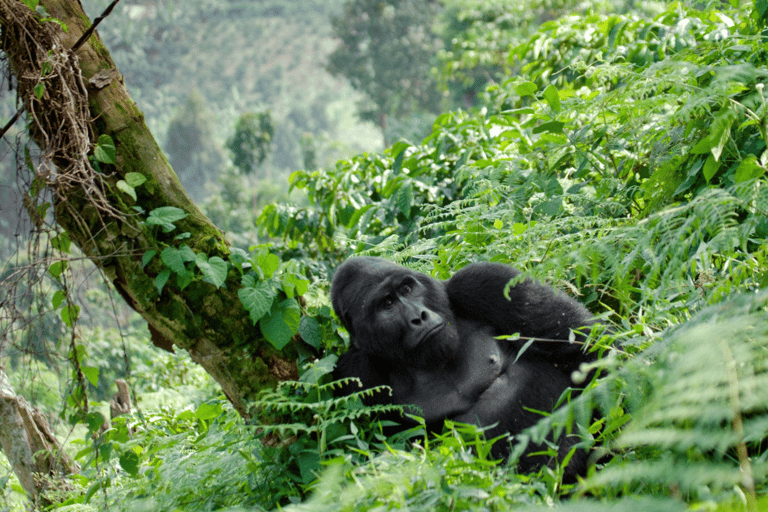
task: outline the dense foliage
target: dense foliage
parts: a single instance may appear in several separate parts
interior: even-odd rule
[[[326,168],[295,171],[289,185],[307,194],[305,204],[268,204],[257,219],[228,224],[236,238],[255,228],[270,244],[240,257],[262,275],[248,290],[267,282],[304,292],[305,310],[298,326],[301,379],[264,394],[258,423],[245,426],[210,387],[187,409],[163,408],[117,420],[105,433],[98,417],[81,418],[78,460],[84,468],[63,503],[86,509],[167,510],[324,510],[541,510],[759,510],[768,505],[768,322],[768,177],[766,3],[686,3],[640,5],[539,0],[521,9],[510,2],[480,1],[449,6],[435,30],[450,38],[438,79],[448,93],[474,106],[440,114],[424,141],[398,141],[380,153],[365,153]],[[490,444],[475,427],[447,424],[443,434],[422,440],[420,429],[386,438],[373,410],[361,407],[360,396],[334,400],[329,373],[347,338],[328,308],[328,276],[337,264],[352,253],[382,255],[442,279],[474,260],[506,262],[578,298],[614,328],[612,333],[595,333],[593,343],[612,347],[596,365],[601,371],[584,394],[570,401],[527,434],[541,442],[551,430],[569,429],[595,454],[589,477],[573,486],[564,486],[558,468],[520,476],[508,464],[488,459]],[[234,210],[249,202],[233,185],[227,198]],[[313,282],[308,290],[298,290],[299,273]],[[168,358],[167,367],[188,368],[188,362]],[[82,355],[90,366],[101,356]],[[191,379],[185,371],[172,385]],[[264,305],[249,291],[255,309]],[[278,267],[290,270],[282,283]]]

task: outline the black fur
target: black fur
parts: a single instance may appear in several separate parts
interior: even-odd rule
[[[505,433],[516,434],[536,423],[542,416],[528,410],[551,411],[562,392],[572,385],[571,376],[580,364],[594,359],[594,355],[583,350],[582,343],[568,343],[572,330],[593,325],[594,318],[580,303],[530,279],[521,279],[516,269],[497,263],[475,263],[463,268],[447,281],[440,281],[378,258],[358,257],[349,260],[338,268],[333,280],[331,294],[334,309],[351,335],[351,348],[339,358],[334,378],[358,377],[366,388],[382,385],[392,386],[394,395],[378,394],[371,402],[413,405],[431,429],[440,429],[445,418],[484,426],[498,424],[487,432],[489,438]],[[568,465],[566,477],[570,479],[584,471],[586,455],[578,452]],[[522,471],[531,471],[550,461],[542,457],[524,456],[518,465]],[[528,340],[496,340],[496,336],[519,333],[521,337],[564,342],[541,341],[531,344],[518,359],[518,353]],[[576,441],[565,435],[558,440],[562,458]],[[508,443],[498,443],[494,450],[496,456],[509,455]],[[509,288],[509,301],[504,295],[505,288],[512,279],[515,284]],[[584,341],[585,335],[575,332],[575,340]],[[541,447],[529,447],[528,452],[538,451]],[[355,391],[350,386],[343,393]]]

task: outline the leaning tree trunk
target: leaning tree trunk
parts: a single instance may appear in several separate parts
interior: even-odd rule
[[[267,343],[239,300],[240,274],[229,264],[225,284],[219,288],[198,279],[183,288],[170,279],[159,294],[154,280],[167,266],[156,256],[147,262],[142,260],[146,253],[184,244],[197,253],[229,260],[230,248],[222,233],[201,212],[183,191],[178,179],[145,124],[143,114],[129,96],[122,77],[96,32],[74,53],[69,51],[90,25],[79,0],[44,0],[40,2],[54,21],[44,21],[19,0],[0,0],[1,45],[16,81],[17,94],[29,120],[30,134],[43,151],[43,163],[38,166],[29,199],[34,200],[37,186],[45,185],[52,192],[55,221],[102,271],[126,302],[147,320],[154,344],[167,349],[184,348],[219,384],[240,415],[248,416],[246,405],[261,388],[295,376],[296,367],[290,344],[280,352]],[[177,207],[188,214],[170,235],[145,222],[149,211],[169,206]],[[114,164],[93,164],[94,142],[103,134],[112,138],[117,156],[99,159]],[[146,181],[135,187],[135,198],[124,189],[140,175]],[[173,236],[185,232],[190,236],[180,241]]]

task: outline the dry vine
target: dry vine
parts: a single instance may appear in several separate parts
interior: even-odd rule
[[[76,191],[84,191],[88,200],[100,215],[109,218],[120,218],[124,215],[110,203],[106,195],[107,188],[102,175],[95,171],[88,157],[93,148],[93,133],[90,127],[91,118],[88,106],[88,94],[76,55],[62,45],[60,35],[63,28],[55,21],[41,21],[40,16],[18,0],[0,0],[0,19],[2,23],[2,48],[16,66],[12,71],[16,78],[18,99],[22,103],[30,121],[29,131],[42,150],[42,158],[37,166],[30,199],[36,196],[37,189],[43,184],[50,189],[57,204],[66,206],[68,195]],[[26,201],[29,211],[35,200]],[[38,213],[30,210],[30,214],[34,220]],[[78,219],[77,212],[70,212]]]

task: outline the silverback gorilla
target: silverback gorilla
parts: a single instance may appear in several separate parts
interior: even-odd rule
[[[535,424],[543,416],[535,411],[551,411],[563,392],[572,385],[572,375],[582,363],[594,360],[595,356],[585,351],[582,344],[568,342],[571,331],[594,324],[592,314],[580,303],[530,279],[518,279],[509,290],[509,300],[504,295],[505,286],[521,272],[509,266],[495,263],[471,263],[444,282],[378,258],[354,257],[342,264],[334,275],[331,291],[333,308],[350,334],[352,346],[338,361],[333,378],[358,377],[365,388],[388,384],[393,394],[379,393],[369,403],[391,403],[416,406],[413,412],[423,417],[429,429],[440,431],[445,419],[487,427],[486,436],[490,438],[506,433],[514,435]],[[543,448],[529,447],[517,465],[520,471],[530,471],[551,462],[548,457],[527,455]],[[566,479],[570,481],[585,470],[586,453],[576,452],[566,468]],[[558,441],[560,459],[565,456],[576,441],[564,434]],[[509,456],[509,443],[500,440],[494,448],[494,456]],[[500,340],[495,337],[520,333],[519,340]],[[340,393],[347,394],[359,389],[356,384],[346,386]],[[529,338],[541,339],[523,350]],[[575,332],[575,340],[584,341],[585,335]]]

